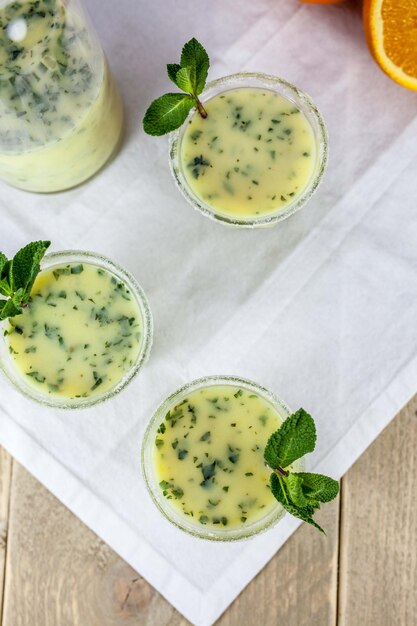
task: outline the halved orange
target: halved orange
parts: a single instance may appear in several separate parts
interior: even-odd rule
[[[409,89],[417,90],[417,0],[364,0],[363,13],[364,28],[368,44],[372,54],[379,65],[394,81]]]

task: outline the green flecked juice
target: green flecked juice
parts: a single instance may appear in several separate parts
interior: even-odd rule
[[[33,286],[29,303],[23,313],[10,319],[5,337],[10,355],[16,370],[25,380],[43,394],[68,398],[85,398],[99,394],[114,387],[134,365],[143,346],[144,336],[144,323],[139,305],[127,285],[109,271],[92,263],[83,262],[55,265],[40,272]]]
[[[251,87],[247,88],[237,88],[218,94],[203,104],[208,116],[203,118],[196,112],[189,121],[181,139],[180,158],[182,171],[191,190],[202,200],[217,211],[226,215],[240,217],[252,217],[266,215],[285,207],[301,196],[313,177],[317,158],[317,148],[313,130],[307,118],[294,103],[271,90]]]
[[[283,420],[273,405],[260,395],[250,390],[234,385],[210,385],[190,392],[181,402],[171,407],[160,425],[154,441],[153,454],[154,471],[162,494],[169,505],[200,527],[238,529],[257,521],[279,506],[269,487],[270,470],[266,466],[264,460],[264,449],[269,436],[279,428]]]
[[[59,191],[79,184],[94,174],[105,162],[113,151],[120,137],[123,117],[122,103],[110,73],[101,48],[95,38],[89,31],[77,3],[64,0],[17,0],[0,4],[0,177],[11,184],[30,191],[45,192]]]

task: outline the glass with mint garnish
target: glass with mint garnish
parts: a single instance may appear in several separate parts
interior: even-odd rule
[[[230,225],[242,227],[263,227],[273,225],[303,207],[318,187],[326,167],[328,148],[327,132],[321,115],[309,96],[282,78],[258,73],[241,73],[224,77],[206,84],[209,66],[209,57],[201,44],[194,38],[184,45],[179,64],[167,65],[168,76],[183,93],[168,93],[154,101],[147,110],[143,122],[145,132],[152,135],[170,134],[170,165],[175,182],[187,201],[206,216]]]
[[[322,502],[332,500],[338,493],[338,482],[325,476],[305,472],[304,456],[315,449],[316,433],[313,419],[302,408],[292,415],[285,403],[265,388],[249,380],[232,376],[209,376],[189,383],[168,397],[156,411],[147,428],[142,445],[142,469],[151,498],[164,516],[180,529],[195,536],[210,540],[227,541],[249,538],[273,526],[288,512],[322,530],[312,517]]]
[[[58,408],[79,408],[91,406],[110,398],[123,389],[141,369],[149,355],[152,342],[152,318],[145,294],[132,275],[109,259],[91,252],[65,251],[44,255],[51,242],[47,241],[38,241],[25,246],[11,260],[0,252],[0,369],[20,392],[32,399],[46,405]]]

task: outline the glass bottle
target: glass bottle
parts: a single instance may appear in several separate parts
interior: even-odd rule
[[[113,81],[102,49],[96,34],[88,22],[80,0],[18,0],[13,2],[0,0],[0,178],[16,187],[37,192],[55,192],[76,186],[95,174],[111,156],[118,144],[122,129],[123,113],[121,100]]]

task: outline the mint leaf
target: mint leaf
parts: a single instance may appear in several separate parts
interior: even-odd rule
[[[178,86],[176,80],[176,76],[178,72],[181,68],[181,65],[177,64],[168,64],[167,66],[167,70],[168,76],[172,82]]]
[[[179,69],[176,75],[176,83],[179,88],[188,93],[193,94],[194,89],[193,82],[195,82],[195,72],[186,67]]]
[[[168,93],[155,100],[150,106],[146,112],[143,121],[143,127],[146,133],[155,136],[160,136],[179,128],[183,123],[194,104],[194,99],[191,95],[176,93]]]
[[[294,473],[289,473],[289,475],[284,478],[286,487],[291,500],[295,504],[302,507],[307,505],[307,500],[305,495],[304,495],[302,486],[303,482],[302,478],[298,475]]]
[[[9,284],[8,281],[4,280],[0,280],[0,294],[5,296],[7,297],[11,296],[12,292]]]
[[[314,520],[312,516],[315,510],[315,507],[309,504],[302,506],[298,506],[292,502],[288,494],[285,489],[285,479],[274,473],[271,475],[270,482],[271,490],[273,494],[287,512],[296,517],[314,526],[319,530],[324,533],[324,531]]]
[[[174,93],[168,93],[151,103],[147,110],[143,119],[143,128],[146,133],[155,136],[163,135],[180,127],[184,122],[191,108],[195,106],[202,117],[206,119],[207,113],[198,97],[205,87],[209,66],[209,58],[204,48],[194,37],[183,46],[181,57],[181,64],[167,64],[168,78],[186,94]]]
[[[10,263],[7,258],[4,254],[0,252],[0,294],[9,297],[12,292],[9,282],[9,271]]]
[[[6,256],[1,252],[0,253],[0,279],[3,275],[3,271],[8,262],[8,260]]]
[[[29,299],[31,290],[34,282],[40,270],[40,263],[47,249],[50,245],[50,241],[39,241],[30,243],[16,253],[11,263],[9,274],[10,274],[10,284],[13,291],[23,290],[22,301],[25,304]]]
[[[324,529],[313,519],[312,515],[314,512],[314,508],[308,505],[305,507],[298,507],[292,504],[287,504],[289,505],[284,505],[284,509],[292,515],[308,523],[316,528],[325,535]]]
[[[0,303],[5,305],[0,309],[0,321],[17,315],[22,313],[22,309],[21,305],[23,294],[23,290],[19,289],[12,297],[7,300],[1,300]]]
[[[183,68],[189,68],[193,81],[193,94],[197,96],[203,91],[206,81],[210,64],[208,54],[202,45],[194,38],[193,38],[185,44],[182,50],[181,59],[180,63]]]
[[[301,408],[295,413],[288,417],[277,431],[271,435],[267,443],[264,454],[264,458],[266,462],[272,469],[289,467],[295,460],[314,450],[316,441],[316,431],[314,421],[310,415]]]
[[[272,473],[270,477],[270,484],[271,490],[276,499],[283,505],[290,504],[290,498],[285,488],[284,477],[279,476],[275,473]]]
[[[326,476],[319,474],[302,472],[304,473],[295,473],[290,475],[301,480],[303,496],[310,501],[318,501],[324,503],[332,500],[339,494],[339,485],[338,481]]]
[[[302,409],[287,418],[276,432],[271,435],[265,448],[264,457],[266,462],[274,471],[270,477],[270,485],[272,493],[281,504],[287,512],[325,532],[314,520],[313,515],[315,510],[320,508],[320,503],[328,502],[336,497],[339,491],[339,482],[321,474],[302,472],[293,472],[285,469],[297,459],[314,450],[316,441],[316,431],[314,421],[311,416]]]
[[[37,275],[40,270],[40,263],[50,243],[49,241],[37,241],[29,244],[17,252],[12,260],[8,260],[3,253],[0,252],[0,294],[6,296],[6,300],[0,300],[0,321],[22,313],[22,307],[29,301],[32,288]]]

